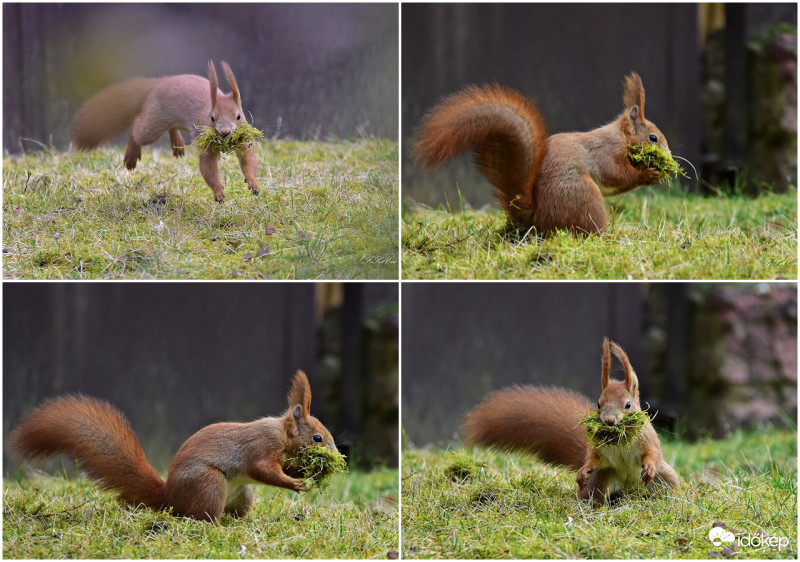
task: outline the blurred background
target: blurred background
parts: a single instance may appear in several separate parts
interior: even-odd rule
[[[130,77],[181,74],[207,75],[207,60],[228,60],[236,76],[249,120],[269,137],[305,139],[370,136],[398,139],[398,6],[394,4],[231,4],[227,3],[161,4],[3,4],[3,143],[5,151],[35,150],[43,144],[65,149],[69,146],[72,121],[81,104],[100,89]],[[222,91],[230,91],[220,73]]]
[[[397,283],[279,283],[235,285],[208,283],[6,283],[3,287],[3,433],[6,437],[24,413],[48,397],[81,392],[110,401],[128,417],[152,464],[164,472],[182,443],[192,434],[208,424],[224,421],[251,421],[259,417],[281,415],[287,408],[286,397],[293,374],[300,368],[308,374],[312,390],[312,413],[329,428],[342,452],[359,467],[398,466],[398,292]],[[4,447],[4,465],[8,471],[18,466]]]
[[[442,98],[469,85],[494,82],[516,88],[537,102],[551,132],[587,131],[611,121],[622,111],[622,78],[632,70],[641,74],[646,91],[646,117],[658,125],[666,137],[674,154],[690,159],[702,181],[681,180],[690,188],[711,192],[726,183],[753,194],[763,189],[782,192],[797,184],[797,3],[620,4],[407,4],[402,5],[402,182],[405,201],[434,206],[448,203],[456,206],[460,196],[473,207],[494,204],[489,184],[473,169],[469,155],[425,175],[409,156],[414,134],[425,112]]]
[[[655,425],[684,437],[707,435],[721,437],[733,430],[761,424],[794,425],[797,413],[797,287],[795,283],[539,283],[403,283],[402,288],[402,422],[405,439],[411,446],[442,445],[461,441],[457,431],[464,415],[492,390],[516,384],[554,385],[576,390],[595,400],[600,394],[600,367],[604,335],[619,343],[628,355],[640,381],[642,402],[657,414]],[[611,378],[623,378],[619,365],[615,361]]]

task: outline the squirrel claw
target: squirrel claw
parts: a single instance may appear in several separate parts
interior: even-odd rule
[[[656,473],[656,467],[651,463],[643,463],[643,468],[641,476],[643,484],[646,485],[650,483],[654,477]]]
[[[641,170],[641,176],[642,180],[645,184],[650,185],[659,183],[660,172],[655,168],[646,168]]]

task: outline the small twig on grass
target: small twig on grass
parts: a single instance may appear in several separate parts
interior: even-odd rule
[[[44,514],[38,514],[38,513],[44,505],[43,503],[38,506],[30,515],[35,517],[41,519],[54,516],[59,515],[73,511],[77,510],[90,502],[86,501],[81,504],[72,508],[67,509],[57,512],[50,513]]]
[[[438,247],[423,249],[424,244],[428,241],[428,236],[426,236],[416,249],[424,254],[448,248],[455,245],[467,240],[470,236],[465,236],[457,240],[452,241],[448,243]]]

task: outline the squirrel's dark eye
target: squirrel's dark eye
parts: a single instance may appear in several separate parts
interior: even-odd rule
[[[211,122],[215,122],[215,118],[212,114],[211,117]]]
[[[241,114],[237,114],[237,115],[236,119],[239,120],[241,119]]]
[[[658,139],[657,135],[653,134],[652,134],[650,135],[649,136],[649,140],[654,143],[655,143],[659,140]]]
[[[631,402],[629,401],[627,401],[625,407],[627,409],[629,409],[631,406]]]
[[[597,409],[599,410],[601,409],[599,401],[597,403]]]
[[[321,435],[317,434],[313,436],[314,443],[315,442],[319,443],[323,440]]]

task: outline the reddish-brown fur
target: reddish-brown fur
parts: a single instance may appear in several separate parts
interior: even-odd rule
[[[335,450],[334,441],[327,429],[310,414],[311,392],[306,375],[298,370],[288,396],[289,408],[281,417],[267,417],[248,423],[218,423],[203,428],[189,438],[176,453],[165,483],[147,461],[138,440],[124,416],[108,403],[82,395],[62,397],[47,401],[29,413],[8,438],[13,450],[25,459],[39,459],[63,452],[79,460],[82,468],[103,487],[115,490],[128,502],[158,510],[171,506],[174,515],[217,521],[224,511],[243,518],[252,508],[253,494],[247,482],[256,482],[301,491],[307,490],[303,481],[283,473],[284,455],[293,455],[299,448],[315,442],[314,436],[321,437],[316,443]]]
[[[585,432],[578,422],[592,406],[589,399],[577,393],[565,389],[550,387],[523,386],[505,389],[494,392],[467,414],[462,429],[468,443],[482,445],[504,450],[513,450],[535,454],[542,460],[555,465],[568,467],[577,470],[583,466],[586,455],[587,441]]]
[[[225,95],[218,87],[217,75],[213,62],[208,62],[208,79],[194,75],[180,75],[157,78],[136,78],[106,88],[88,100],[77,113],[74,128],[74,142],[79,149],[90,150],[131,128],[124,160],[127,169],[134,170],[141,157],[142,146],[154,143],[167,132],[175,156],[180,157],[185,155],[185,142],[180,131],[188,131],[194,137],[198,132],[196,127],[213,126],[220,135],[231,134],[239,125],[246,123],[237,82],[227,62],[221,63],[227,81],[232,91]],[[219,153],[207,150],[200,155],[199,167],[203,178],[213,191],[216,202],[224,201],[224,191],[218,169]],[[255,174],[257,162],[251,146],[241,154],[237,154],[245,180],[253,194],[257,195],[259,191]]]
[[[425,116],[418,132],[413,156],[427,168],[440,164],[465,150],[472,150],[479,170],[497,190],[496,195],[511,220],[545,235],[560,229],[583,234],[602,234],[608,222],[602,196],[626,192],[640,185],[655,183],[659,173],[653,169],[636,170],[625,157],[629,144],[654,142],[668,149],[665,137],[654,124],[646,120],[644,115],[645,93],[640,77],[633,73],[625,78],[623,99],[625,110],[615,121],[587,133],[562,133],[548,137],[542,115],[531,101],[516,91],[498,86],[470,87],[445,99]],[[650,141],[650,135],[656,135],[656,141]]]
[[[675,487],[679,486],[678,474],[663,459],[658,436],[648,420],[637,441],[630,446],[616,445],[591,446],[579,421],[593,407],[589,399],[579,394],[561,388],[525,386],[501,390],[491,394],[468,414],[462,428],[468,442],[505,450],[515,450],[534,454],[543,461],[577,470],[578,497],[602,502],[620,490],[640,484],[647,486],[656,478],[660,484]],[[603,344],[601,379],[602,392],[597,404],[602,421],[609,424],[618,424],[626,411],[640,410],[638,380],[624,351],[616,344],[605,338]],[[610,381],[611,357],[612,351],[622,365],[626,375],[624,381]]]

